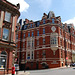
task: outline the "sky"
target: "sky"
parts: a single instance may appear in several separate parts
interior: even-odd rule
[[[49,14],[48,13],[50,12],[48,11],[53,11],[54,12],[56,17],[59,16],[61,16],[61,22],[66,23],[73,23],[75,27],[75,0],[6,0],[14,4],[20,3],[20,10],[19,10],[21,14],[19,18],[26,20],[24,19],[28,18],[27,19],[35,21],[40,20],[42,19],[43,13]]]

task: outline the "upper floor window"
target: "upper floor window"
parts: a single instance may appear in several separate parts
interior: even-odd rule
[[[28,41],[28,47],[30,47],[30,41]]]
[[[11,13],[7,12],[5,12],[5,21],[10,22],[11,20]]]
[[[23,49],[25,46],[25,42],[23,42]]]
[[[32,24],[30,24],[31,29],[32,28]]]
[[[28,37],[30,37],[30,32],[28,32]]]
[[[40,22],[37,22],[37,26],[39,27]]]
[[[24,29],[28,28],[26,27],[28,26],[24,25]]]
[[[34,37],[34,32],[32,32],[32,37]]]
[[[33,59],[33,50],[32,53],[31,59]]]
[[[37,40],[37,45],[39,45],[39,40]]]
[[[25,33],[23,37],[25,38]]]
[[[3,39],[5,40],[9,40],[9,29],[3,28]]]
[[[54,24],[54,19],[52,19],[52,23]]]
[[[57,40],[57,38],[55,37],[51,37],[51,44],[56,44]]]
[[[16,39],[18,39],[18,33],[16,36]]]
[[[43,34],[45,34],[45,28],[43,28]]]
[[[27,59],[30,59],[30,52],[27,52]]]
[[[36,56],[37,60],[39,57],[39,51],[37,51]]]
[[[16,44],[16,47],[18,47],[18,44]]]
[[[32,39],[32,47],[34,47],[34,41]]]
[[[33,29],[35,27],[33,23]]]
[[[43,19],[43,24],[45,24],[45,19]]]
[[[46,56],[46,53],[44,49],[42,53],[43,58],[47,57]]]
[[[43,44],[45,44],[45,38],[43,38]]]
[[[60,30],[60,36],[61,34],[61,28]]]
[[[39,29],[37,32],[37,36],[39,36]]]

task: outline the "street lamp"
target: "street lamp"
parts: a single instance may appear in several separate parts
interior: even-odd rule
[[[5,59],[6,58],[2,59],[2,63],[4,63],[4,75],[5,75]]]

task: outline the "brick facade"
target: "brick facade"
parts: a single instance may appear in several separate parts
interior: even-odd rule
[[[56,17],[55,18],[55,14],[51,11],[48,15],[44,13],[44,14],[41,20],[34,22],[31,20],[31,21],[27,19],[25,19],[25,25],[22,26],[22,29],[18,23],[17,27],[20,29],[17,29],[17,34],[18,38],[16,39],[17,49],[18,62],[20,65],[20,69],[37,69],[52,68],[61,67],[67,65],[65,64],[70,65],[71,62],[75,62],[75,46],[74,48],[75,44],[75,32],[73,24],[64,24],[61,22],[61,18],[60,16]]]
[[[4,74],[4,69],[5,67],[5,73],[7,74],[11,73],[12,69],[11,71],[12,67],[13,61],[13,50],[14,52],[16,48],[15,45],[15,34],[16,36],[15,32],[16,28],[17,20],[20,15],[19,8],[18,10],[18,5],[16,6],[12,4],[6,0],[0,0],[0,75]],[[4,62],[1,60],[5,59],[5,66],[4,66]]]

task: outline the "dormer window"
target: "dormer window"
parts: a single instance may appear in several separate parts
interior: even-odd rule
[[[54,25],[54,19],[53,17],[52,22]]]
[[[11,13],[7,12],[5,12],[5,21],[10,22],[11,22]]]
[[[43,19],[43,24],[45,24],[45,19]]]
[[[32,28],[32,24],[30,24],[30,28]]]
[[[26,27],[28,26],[24,25],[24,29],[28,28]]]
[[[37,22],[37,27],[39,27],[40,22]]]

